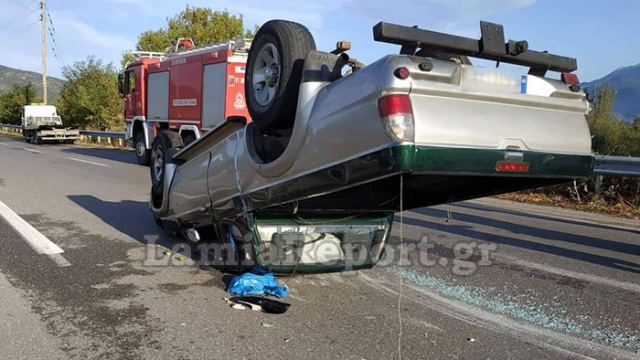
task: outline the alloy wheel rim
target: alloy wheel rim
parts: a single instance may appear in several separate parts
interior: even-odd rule
[[[252,81],[254,92],[254,97],[258,104],[265,106],[271,102],[275,97],[278,90],[281,71],[280,55],[277,48],[274,44],[268,43],[263,46],[258,53],[252,77]]]

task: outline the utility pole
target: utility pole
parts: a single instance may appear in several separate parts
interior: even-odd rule
[[[47,87],[46,54],[46,0],[40,0],[41,12],[42,39],[42,76],[43,98],[43,102],[45,105],[48,104],[47,91]]]

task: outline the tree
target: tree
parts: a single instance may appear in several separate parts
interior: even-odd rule
[[[15,85],[9,90],[1,94],[0,95],[0,122],[4,123],[17,125],[21,124],[22,110],[24,106],[32,103],[36,103],[42,101],[36,95],[35,91],[31,83],[24,85]]]
[[[214,11],[210,8],[196,7],[190,7],[188,4],[185,9],[174,17],[167,19],[167,27],[156,30],[144,31],[138,38],[136,49],[142,51],[157,51],[164,52],[168,48],[175,44],[176,40],[181,37],[193,39],[198,46],[202,46],[221,42],[245,35],[242,15],[236,16],[231,14],[227,11]]]
[[[57,109],[66,124],[87,129],[105,130],[120,129],[122,124],[123,103],[117,90],[117,72],[112,64],[104,64],[93,57],[89,57],[86,61],[77,62],[70,66],[64,66],[62,72],[67,81],[66,81],[56,102]]]
[[[594,137],[593,145],[594,151],[600,154],[610,155],[614,154],[619,155],[630,155],[631,149],[629,139],[629,135],[630,126],[626,124],[617,118],[612,111],[615,98],[615,92],[608,87],[604,86],[598,90],[592,105],[592,109],[587,118],[591,132]]]

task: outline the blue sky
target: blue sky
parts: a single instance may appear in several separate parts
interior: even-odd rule
[[[315,37],[319,49],[330,50],[338,39],[350,39],[353,43],[352,56],[368,64],[384,54],[399,51],[396,46],[373,42],[371,27],[381,20],[479,38],[479,19],[504,24],[507,38],[528,40],[531,48],[577,57],[579,66],[578,73],[582,81],[589,81],[603,76],[621,66],[640,64],[639,30],[640,1],[632,0],[554,0],[319,0],[307,1],[273,0],[225,0],[213,1],[189,0],[189,4],[195,6],[207,6],[217,10],[226,9],[235,14],[243,14],[247,29],[273,18],[287,19],[300,22],[308,26]],[[55,31],[57,58],[53,56],[50,39],[48,68],[50,75],[60,76],[62,66],[85,58],[90,55],[118,64],[123,51],[133,48],[138,34],[149,29],[156,29],[164,25],[166,18],[182,10],[187,2],[167,0],[47,0]],[[0,64],[40,72],[40,30],[38,22],[37,0],[0,0]]]

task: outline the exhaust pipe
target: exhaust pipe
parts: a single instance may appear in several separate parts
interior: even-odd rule
[[[199,242],[201,239],[201,237],[198,231],[194,228],[190,228],[185,231],[185,236],[191,241],[195,243]]]

